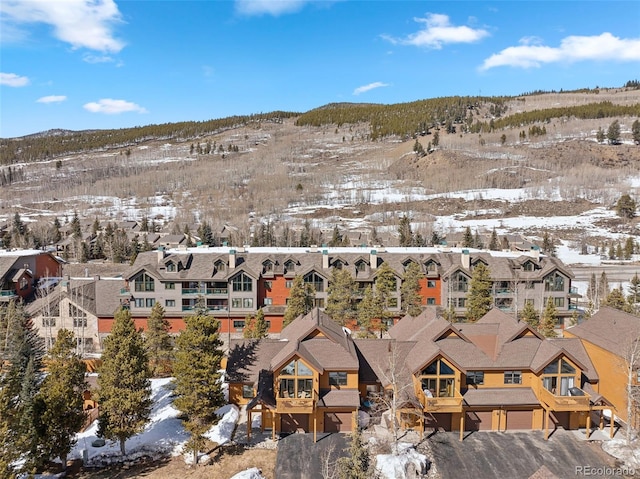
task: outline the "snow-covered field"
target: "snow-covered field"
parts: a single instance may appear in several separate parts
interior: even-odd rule
[[[121,456],[119,443],[108,441],[102,448],[91,445],[97,438],[98,425],[96,421],[85,431],[77,435],[77,442],[68,459],[88,459],[88,465],[98,467],[119,463],[132,462],[143,457],[154,459],[166,456],[178,456],[183,454],[183,448],[190,436],[185,430],[179,417],[179,411],[173,407],[173,402],[171,382],[173,378],[165,378],[151,380],[153,405],[150,420],[143,432],[128,439],[125,444],[126,456]],[[205,435],[210,440],[220,445],[230,441],[240,414],[235,405],[225,405],[218,412],[220,419],[217,425],[213,426]],[[191,454],[185,454],[185,461],[191,461]],[[200,460],[207,459],[202,455]]]

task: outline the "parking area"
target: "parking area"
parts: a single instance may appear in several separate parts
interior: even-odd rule
[[[495,432],[474,432],[460,442],[458,433],[436,433],[428,440],[431,457],[438,471],[438,476],[444,478],[459,477],[479,479],[509,478],[514,479],[527,479],[537,473],[534,477],[549,478],[563,478],[587,476],[594,478],[621,478],[621,474],[615,475],[615,459],[609,456],[602,450],[599,442],[580,441],[571,431],[557,430],[547,442],[540,431],[499,433]]]

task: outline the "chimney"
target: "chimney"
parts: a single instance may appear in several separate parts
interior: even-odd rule
[[[94,275],[94,280],[96,281],[100,281],[101,278],[100,275]]]
[[[165,250],[163,246],[159,246],[157,252],[157,262],[160,263],[161,263],[165,256]]]
[[[470,259],[469,250],[467,249],[463,249],[462,252],[461,257],[462,265],[464,268],[469,269],[470,267]]]
[[[536,245],[532,245],[530,250],[529,255],[536,260],[539,260],[540,258],[540,247]]]
[[[236,268],[236,250],[234,249],[230,249],[229,252],[229,269],[232,270]]]
[[[377,261],[378,263],[377,251],[376,249],[372,249],[370,252],[370,268],[373,270],[377,269]]]
[[[328,269],[329,267],[329,261],[328,250],[324,249],[322,251],[322,268],[324,269]]]

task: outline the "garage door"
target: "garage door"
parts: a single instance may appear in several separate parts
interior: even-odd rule
[[[570,430],[570,412],[551,412],[550,417],[550,421],[549,428],[555,428],[561,427],[566,430]]]
[[[492,411],[467,411],[465,419],[465,431],[474,431],[491,430],[492,416]]]
[[[281,431],[286,433],[287,432],[295,432],[299,429],[303,429],[307,433],[309,430],[309,415],[303,414],[282,414],[281,417]]]
[[[451,431],[452,418],[452,414],[448,413],[436,413],[425,416],[425,429],[435,429],[443,431]]]
[[[532,428],[533,414],[533,410],[509,410],[506,414],[506,430],[529,430]]]
[[[324,432],[350,432],[352,429],[352,412],[333,412],[329,413],[324,413]]]

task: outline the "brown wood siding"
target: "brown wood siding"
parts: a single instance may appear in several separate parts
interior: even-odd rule
[[[533,417],[533,410],[508,410],[506,414],[506,430],[528,430],[532,429]]]
[[[335,432],[350,432],[352,429],[352,412],[326,412],[324,415],[324,432],[328,433]]]
[[[452,431],[452,413],[435,413],[426,415],[425,420],[425,428],[430,429],[435,429],[443,431]]]
[[[563,427],[566,431],[570,429],[570,412],[561,412],[555,411],[557,412],[551,412],[550,417],[550,421],[549,428],[551,429],[555,427]]]
[[[299,429],[303,429],[305,432],[309,432],[309,415],[305,414],[282,414],[281,417],[281,431],[285,433],[291,433],[295,432]]]
[[[465,431],[473,431],[492,430],[492,411],[467,411],[465,419]]]

